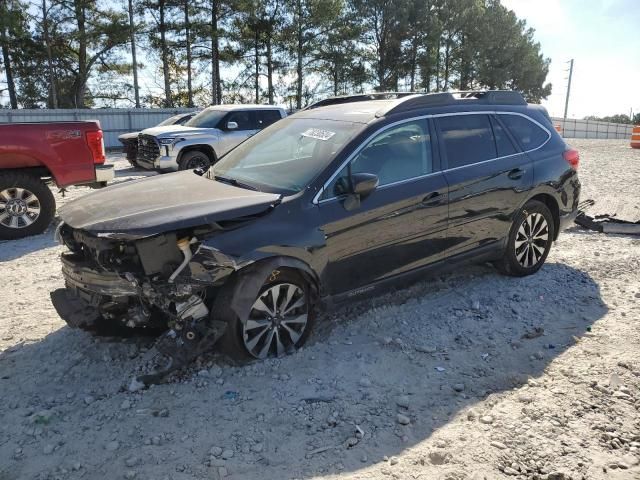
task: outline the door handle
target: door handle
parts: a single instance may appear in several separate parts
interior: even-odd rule
[[[522,178],[525,172],[525,170],[518,168],[516,168],[509,171],[508,176],[510,179],[517,180]]]
[[[441,204],[446,197],[446,194],[442,194],[438,192],[432,192],[423,198],[422,202],[423,206],[433,206]]]

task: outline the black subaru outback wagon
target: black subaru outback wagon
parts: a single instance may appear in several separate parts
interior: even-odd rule
[[[575,217],[579,199],[578,156],[556,132],[544,108],[527,104],[519,92],[489,91],[456,94],[379,94],[332,98],[318,103],[263,130],[224,156],[207,171],[187,171],[116,185],[69,203],[60,212],[59,237],[70,250],[61,256],[66,288],[52,294],[55,305],[71,326],[94,328],[106,322],[133,327],[164,326],[165,336],[184,359],[211,346],[214,342],[235,355],[259,358],[283,354],[302,344],[310,333],[316,306],[374,294],[401,280],[422,278],[426,270],[451,266],[460,261],[492,262],[501,273],[518,276],[533,274],[542,266],[559,231]]]

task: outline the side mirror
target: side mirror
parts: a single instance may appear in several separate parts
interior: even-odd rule
[[[343,203],[344,208],[349,211],[353,210],[359,207],[362,199],[366,198],[370,194],[376,189],[379,183],[379,179],[375,174],[365,173],[356,173],[351,175],[351,183],[349,191],[343,193],[348,193],[348,194]]]
[[[227,130],[233,130],[238,129],[238,125],[237,122],[231,121],[229,122],[228,122],[226,126]]]
[[[351,175],[352,187],[352,193],[359,195],[361,198],[365,198],[367,196],[377,188],[379,181],[377,175],[368,173],[356,173]]]

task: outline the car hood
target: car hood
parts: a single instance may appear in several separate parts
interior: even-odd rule
[[[248,216],[254,216],[266,213],[280,202],[280,195],[249,190],[212,180],[188,171],[155,176],[140,180],[124,182],[100,190],[68,203],[58,211],[63,222],[74,228],[84,230],[96,235],[123,238],[139,238],[181,229],[214,224],[221,221],[237,219]]]
[[[140,132],[131,132],[129,133],[121,134],[118,138],[120,141],[125,140],[130,140],[137,139],[138,136]]]
[[[198,128],[179,125],[167,125],[169,126],[154,127],[146,129],[141,132],[142,134],[149,135],[160,138],[175,137],[185,137],[199,135],[210,135],[218,133],[218,129],[212,128]]]

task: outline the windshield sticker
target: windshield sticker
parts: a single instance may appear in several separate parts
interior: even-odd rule
[[[309,128],[309,129],[301,133],[302,136],[316,139],[325,141],[329,139],[335,135],[335,132],[333,132],[326,130],[315,128]]]

